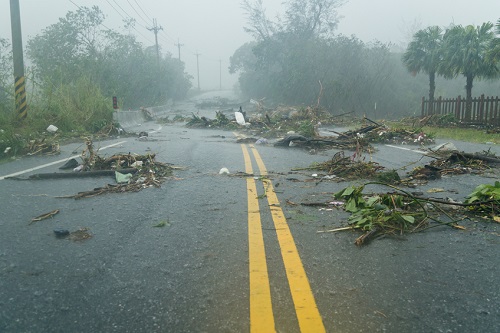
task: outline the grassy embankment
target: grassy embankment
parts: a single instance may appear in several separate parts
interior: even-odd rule
[[[414,124],[410,124],[405,121],[399,122],[385,122],[386,125],[393,128],[400,128],[412,131],[422,131],[431,137],[435,139],[454,140],[475,143],[489,143],[500,144],[500,137],[499,128],[493,129],[489,131],[485,129],[457,127],[452,125],[448,126],[428,126],[418,127]]]

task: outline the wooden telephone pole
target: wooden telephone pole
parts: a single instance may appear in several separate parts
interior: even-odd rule
[[[160,64],[160,55],[158,42],[158,38],[157,36],[159,31],[163,30],[163,28],[162,27],[157,25],[157,23],[156,19],[153,19],[153,26],[152,28],[148,28],[148,30],[153,31],[155,35],[155,41],[157,57],[158,67]]]
[[[201,54],[197,52],[195,55],[196,55],[197,61],[197,75],[198,87],[198,91],[200,91],[200,84],[199,67],[199,57]]]
[[[184,44],[180,44],[179,38],[178,41],[175,45],[175,42],[174,45],[178,47],[178,58],[180,62],[181,59],[181,47],[185,45]]]

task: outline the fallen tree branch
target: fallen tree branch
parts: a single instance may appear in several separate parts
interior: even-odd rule
[[[351,230],[359,229],[358,227],[354,226],[349,226],[347,227],[342,227],[334,229],[327,230],[321,231],[322,230],[316,232],[318,233],[329,233],[342,231]]]
[[[30,175],[28,179],[31,180],[57,179],[80,178],[95,177],[106,176],[110,176],[115,177],[115,171],[126,174],[129,173],[136,173],[138,169],[132,168],[127,169],[115,170],[106,170],[86,171],[82,172],[60,173],[42,173],[38,174]],[[21,179],[19,178],[11,178],[14,179]]]

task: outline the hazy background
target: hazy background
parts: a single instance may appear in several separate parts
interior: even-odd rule
[[[20,0],[23,37],[24,45],[33,36],[62,17],[69,11],[76,11],[79,6],[99,6],[107,17],[104,23],[107,27],[125,32],[123,18],[133,17],[136,21],[135,29],[130,31],[146,46],[154,45],[154,33],[146,29],[153,26],[153,18],[163,29],[158,36],[163,53],[171,53],[174,57],[178,57],[178,48],[174,45],[180,40],[181,48],[181,60],[186,63],[186,70],[194,77],[193,86],[197,88],[196,59],[195,53],[199,53],[200,79],[201,89],[218,89],[220,68],[222,68],[222,89],[231,89],[238,78],[228,73],[229,59],[236,49],[252,38],[242,30],[247,22],[239,0],[184,0],[180,1],[128,0]],[[488,21],[495,22],[500,18],[500,0],[479,0],[472,2],[468,0],[381,0],[377,1],[363,0],[350,0],[338,10],[342,18],[337,33],[356,36],[366,42],[377,40],[394,45],[394,49],[404,49],[412,34],[417,30],[432,25],[447,26],[451,24],[478,25]],[[0,37],[11,40],[10,17],[10,1],[4,0],[0,2]],[[283,8],[281,0],[262,0],[270,18],[280,13]]]

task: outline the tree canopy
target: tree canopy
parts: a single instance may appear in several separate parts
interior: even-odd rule
[[[334,34],[339,17],[337,11],[344,1],[328,0],[289,0],[284,2],[285,10],[283,15],[272,20],[267,15],[263,0],[243,0],[243,7],[247,15],[246,31],[254,37],[254,41],[242,45],[230,59],[230,70],[234,73],[239,73],[239,82],[242,93],[252,98],[266,98],[277,103],[296,104],[315,104],[321,91],[321,105],[334,113],[354,111],[366,114],[389,116],[419,114],[422,92],[427,85],[431,101],[437,91],[441,94],[446,93],[446,88],[437,76],[450,80],[449,89],[454,91],[453,96],[459,95],[460,86],[456,84],[454,79],[457,75],[466,73],[466,66],[476,63],[473,78],[494,78],[498,71],[499,45],[491,32],[492,25],[487,23],[477,29],[466,27],[463,34],[456,33],[460,27],[445,29],[435,26],[417,32],[403,55],[394,52],[391,45],[377,42],[365,43],[353,36],[349,37]],[[427,84],[422,78],[420,72],[427,75]],[[408,75],[408,69],[417,80]],[[436,81],[442,85],[438,89]]]
[[[107,28],[103,24],[105,16],[97,6],[90,7],[80,7],[74,12],[68,12],[64,18],[60,18],[58,22],[49,26],[38,35],[28,41],[27,54],[33,63],[36,76],[41,85],[42,89],[52,89],[57,86],[71,84],[81,77],[87,77],[98,86],[104,96],[118,96],[125,108],[160,104],[171,98],[178,99],[183,98],[191,86],[190,77],[184,70],[184,64],[168,55],[162,57],[159,65],[156,58],[156,54],[152,54],[138,42],[133,35],[123,34]]]
[[[422,71],[429,75],[429,100],[434,101],[435,83],[435,76],[441,63],[442,35],[442,29],[436,25],[419,31],[415,34],[413,39],[409,44],[406,51],[403,55],[403,61],[409,71],[415,74]]]

